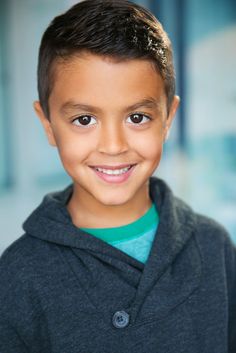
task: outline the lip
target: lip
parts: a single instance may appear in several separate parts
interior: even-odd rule
[[[120,165],[114,166],[109,166],[105,165],[93,166],[90,167],[94,172],[97,177],[103,181],[110,184],[120,184],[125,182],[129,179],[133,172],[136,166],[136,164],[124,164]],[[128,171],[124,173],[119,175],[115,175],[107,174],[101,172],[96,169],[97,168],[105,169],[110,170],[114,170],[126,168],[127,167],[131,167]]]

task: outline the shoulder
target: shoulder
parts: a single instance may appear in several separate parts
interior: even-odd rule
[[[224,226],[215,220],[205,215],[195,212],[184,202],[175,197],[175,204],[176,212],[179,213],[186,214],[182,218],[187,223],[189,218],[193,219],[192,226],[192,234],[190,242],[194,243],[199,252],[204,273],[208,275],[218,272],[218,277],[225,281],[228,290],[229,300],[236,295],[236,247],[230,235]],[[233,299],[235,303],[235,299]]]
[[[24,234],[10,245],[7,248],[3,253],[0,258],[0,272],[3,277],[5,272],[5,270],[11,271],[12,269],[17,268],[24,266],[24,263],[26,263],[32,255],[32,249],[34,245],[31,238],[25,234]]]
[[[183,230],[190,232],[197,237],[200,243],[205,243],[210,242],[213,246],[217,244],[221,246],[226,243],[232,243],[230,236],[224,226],[219,223],[215,220],[205,215],[197,213],[190,205],[180,198],[175,195],[165,181],[155,177],[150,178],[150,188],[151,194],[157,206],[158,212],[163,219],[165,224],[171,221],[179,231]]]
[[[229,246],[235,251],[236,251],[235,246],[233,243],[230,235],[224,226],[215,220],[207,216],[198,213],[194,213],[195,215],[195,233],[200,244],[209,244],[209,245],[213,251],[214,250],[219,247],[223,249],[227,248]]]
[[[233,252],[236,252],[236,248],[234,244],[230,235],[225,227],[220,223],[214,219],[206,215],[196,212],[186,203],[182,200],[174,196],[174,205],[177,214],[181,214],[182,215],[181,219],[187,223],[190,218],[194,221],[192,222],[193,228],[193,234],[197,240],[198,244],[206,250],[210,248],[212,252],[218,249],[225,251],[227,247],[231,248]]]
[[[5,269],[11,270],[16,269],[23,268],[33,262],[38,260],[37,258],[41,257],[46,247],[44,242],[36,238],[32,237],[27,234],[24,234],[16,240],[9,246],[7,248],[2,254],[0,258],[0,271],[1,275]]]
[[[233,241],[231,236],[228,232],[224,226],[215,220],[205,215],[195,212],[187,205],[182,201],[178,201],[176,198],[176,207],[181,209],[185,214],[185,219],[191,216],[194,221],[192,231],[192,238],[198,247],[199,251],[200,251],[203,263],[207,266],[217,268],[221,271],[225,271],[226,276],[229,281],[234,283],[236,280],[236,247]]]
[[[24,234],[8,247],[3,253],[0,258],[0,301],[1,305],[4,303],[9,305],[20,297],[26,297],[32,292],[32,288],[36,287],[38,283],[42,282],[45,275],[45,268],[50,268],[54,260],[55,263],[55,256],[52,256],[52,252],[57,251],[55,247],[51,247],[49,243],[39,240],[41,239],[34,238],[26,234]]]
[[[182,226],[185,224],[191,223],[192,235],[196,242],[197,242],[203,253],[208,254],[220,253],[223,255],[229,248],[236,256],[236,248],[231,236],[223,225],[214,219],[206,215],[204,215],[194,211],[189,205],[182,200],[174,196],[173,201],[175,211],[178,216],[178,219],[182,219]]]
[[[24,235],[15,241],[5,250],[1,256],[0,261],[0,307],[1,317],[11,315],[12,311],[16,311],[17,301],[19,304],[19,299],[26,298],[29,291],[28,284],[30,280],[31,274],[33,256],[33,245],[31,239],[26,235]]]

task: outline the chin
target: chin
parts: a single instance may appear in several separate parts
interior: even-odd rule
[[[112,196],[97,198],[98,201],[105,206],[119,206],[124,204],[128,202],[129,201],[129,197],[128,199],[127,194],[125,197],[121,197],[121,195],[114,195]]]

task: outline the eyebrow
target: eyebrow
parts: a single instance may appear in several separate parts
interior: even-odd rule
[[[100,108],[90,105],[72,101],[68,101],[61,106],[60,110],[62,113],[73,110],[78,110],[95,112],[100,112],[101,110]],[[149,98],[145,98],[140,101],[133,104],[129,106],[124,109],[125,112],[136,110],[139,108],[144,107],[154,109],[160,109],[160,102],[152,97],[147,97]]]

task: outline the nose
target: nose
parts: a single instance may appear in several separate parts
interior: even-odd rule
[[[111,121],[108,125],[107,123],[106,126],[102,126],[101,129],[99,137],[98,150],[101,153],[105,153],[111,155],[117,155],[126,152],[128,149],[128,143],[127,138],[125,134],[124,127],[119,125],[120,124],[113,124]]]

